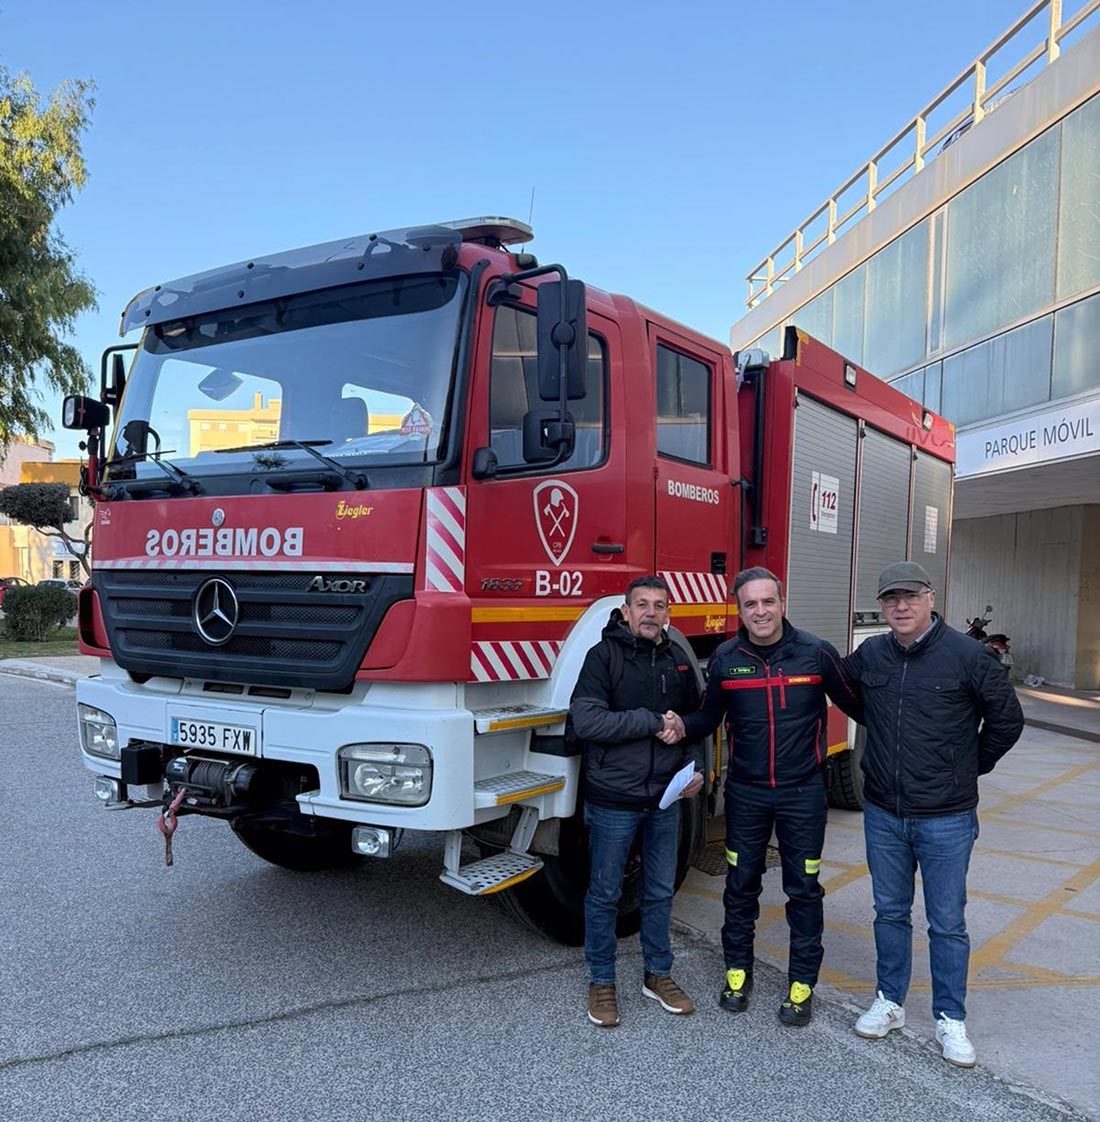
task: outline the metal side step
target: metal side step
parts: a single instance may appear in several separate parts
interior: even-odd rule
[[[447,832],[445,843],[444,869],[440,876],[442,882],[469,895],[488,895],[510,887],[537,873],[543,866],[541,859],[527,851],[538,823],[538,811],[531,807],[522,807],[509,848],[501,853],[461,866],[462,831],[456,830]]]
[[[471,710],[475,723],[475,729],[478,734],[485,734],[508,731],[521,728],[530,728],[552,725],[564,720],[568,710],[527,704],[514,705]]]
[[[500,806],[560,790],[565,786],[566,780],[564,776],[523,770],[490,777],[478,781],[474,784],[475,808]]]
[[[519,883],[540,870],[543,864],[542,860],[530,854],[520,855],[507,851],[471,863],[453,872],[445,869],[439,878],[445,883],[467,894],[476,896],[492,894]]]

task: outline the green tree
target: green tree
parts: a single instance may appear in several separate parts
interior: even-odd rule
[[[90,383],[90,372],[75,347],[65,341],[81,312],[96,307],[96,293],[91,283],[77,272],[74,256],[55,227],[55,215],[87,181],[80,140],[94,106],[89,81],[66,81],[50,93],[45,105],[26,74],[13,75],[0,66],[0,453],[14,437],[26,434],[37,438],[41,429],[52,429],[51,419],[39,403],[42,397],[35,385],[43,383],[63,393],[84,392]]]
[[[82,539],[73,538],[66,530],[66,524],[73,521],[69,486],[62,483],[26,483],[0,489],[0,512],[14,522],[30,526],[46,536],[62,539],[69,553],[79,561],[85,573],[90,575],[89,546],[92,527],[92,520],[84,527]]]

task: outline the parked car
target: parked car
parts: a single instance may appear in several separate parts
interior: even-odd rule
[[[44,578],[37,582],[37,587],[56,587],[64,589],[68,587],[66,580],[62,578]]]
[[[2,605],[3,599],[6,592],[9,587],[20,586],[24,586],[29,583],[20,578],[14,577],[0,577],[0,605]]]
[[[65,582],[67,588],[75,594],[82,588],[84,587],[85,581],[76,579],[70,579]]]

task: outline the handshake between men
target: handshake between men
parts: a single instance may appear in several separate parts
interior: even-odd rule
[[[664,743],[670,745],[676,744],[685,737],[685,728],[682,717],[670,709],[663,716],[663,729],[655,736]]]

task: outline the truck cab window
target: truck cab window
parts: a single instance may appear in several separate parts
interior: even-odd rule
[[[708,365],[658,344],[656,380],[657,414],[657,449],[661,454],[696,463],[710,464],[710,419],[711,399],[710,390],[711,372]]]
[[[536,316],[519,308],[500,306],[496,312],[493,331],[489,397],[490,442],[501,466],[522,464],[523,417],[529,410],[554,408],[555,403],[541,401],[538,392],[536,357]],[[606,454],[605,409],[606,358],[603,341],[589,333],[587,392],[585,398],[569,402],[569,408],[576,426],[576,439],[572,456],[554,468],[554,472],[591,467],[602,462]]]

